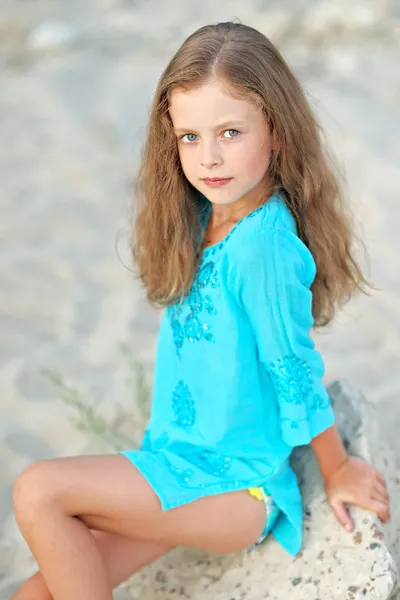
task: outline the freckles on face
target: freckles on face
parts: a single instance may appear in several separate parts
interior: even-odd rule
[[[189,91],[175,90],[171,93],[169,112],[176,136],[181,163],[185,175],[192,185],[208,197],[212,195],[222,201],[226,200],[234,201],[245,194],[262,180],[269,166],[272,142],[267,123],[261,110],[248,100],[235,98],[229,92],[225,83],[215,80]],[[203,178],[232,178],[227,185],[212,190],[204,184]]]

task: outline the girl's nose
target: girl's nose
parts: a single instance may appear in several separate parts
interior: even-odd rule
[[[218,144],[214,143],[203,143],[201,150],[201,165],[208,169],[213,167],[218,166],[222,163],[222,158]]]

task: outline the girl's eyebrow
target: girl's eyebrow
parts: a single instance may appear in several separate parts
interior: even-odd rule
[[[230,127],[232,128],[233,125],[240,126],[245,125],[247,121],[237,120],[230,120],[232,121],[227,121],[217,125],[213,128],[212,129],[216,131],[219,130],[223,129],[227,129]],[[184,128],[180,127],[178,128],[174,128],[175,133],[183,133],[187,132],[196,133],[198,132],[193,128]]]

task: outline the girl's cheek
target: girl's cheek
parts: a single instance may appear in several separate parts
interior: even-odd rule
[[[183,171],[187,179],[192,183],[196,179],[196,175],[198,171],[198,166],[197,161],[193,160],[193,157],[189,158],[187,156],[185,157],[181,157],[181,163]]]
[[[179,154],[181,164],[183,169],[185,170],[189,166],[190,162],[187,152],[185,152],[185,150],[180,149]]]

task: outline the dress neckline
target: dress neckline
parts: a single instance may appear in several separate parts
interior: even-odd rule
[[[215,254],[218,250],[222,249],[241,224],[247,220],[254,217],[265,208],[265,207],[276,194],[272,194],[265,202],[243,217],[236,222],[228,233],[217,243],[207,246],[200,250],[201,260],[202,261]],[[203,228],[203,235],[201,241],[202,244],[204,238],[204,234],[211,214],[212,206],[211,201],[209,205],[204,208],[201,217]]]

